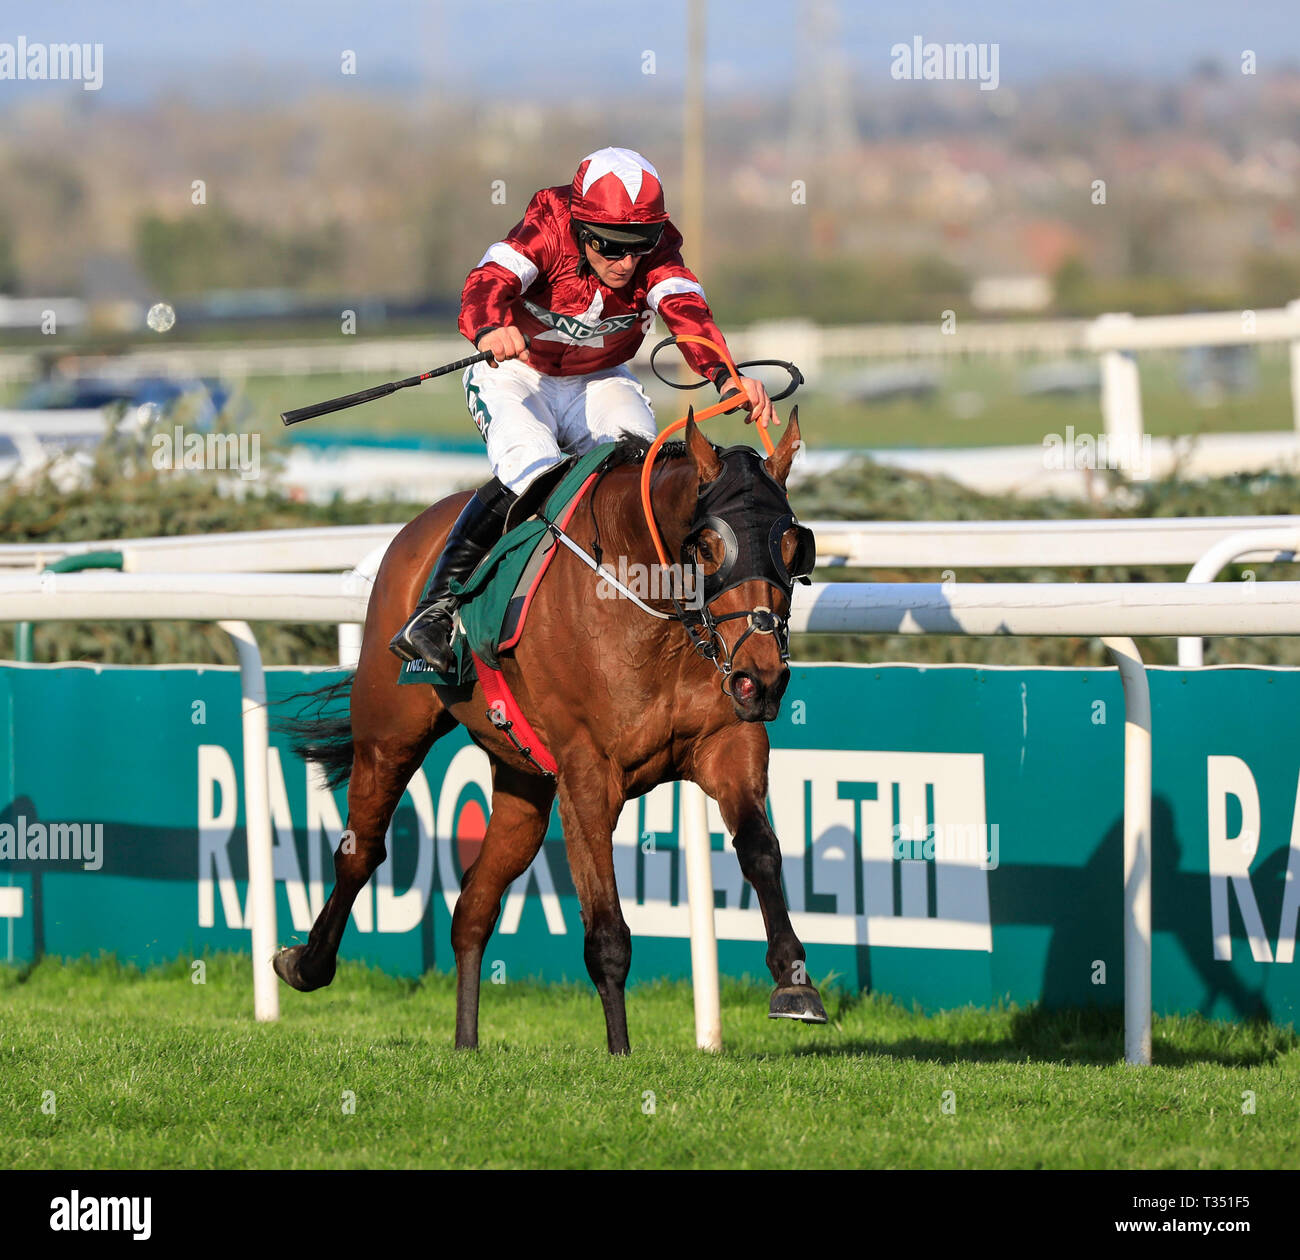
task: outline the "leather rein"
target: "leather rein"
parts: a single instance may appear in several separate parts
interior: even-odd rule
[[[674,609],[671,614],[649,606],[554,523],[547,522],[551,533],[600,577],[647,614],[661,620],[677,620],[686,631],[694,651],[718,670],[722,691],[729,696],[735,657],[751,635],[773,635],[783,664],[789,659],[789,619],[767,605],[715,615],[710,605],[725,592],[744,582],[758,580],[791,599],[795,581],[808,582],[807,572],[788,572],[780,554],[781,538],[790,527],[807,536],[806,563],[795,568],[811,570],[813,555],[812,533],[798,523],[782,489],[764,472],[776,491],[768,490],[769,499],[778,490],[786,510],[770,527],[765,557],[761,546],[750,541],[761,571],[740,576],[691,607],[675,596],[668,596]],[[650,488],[655,459],[669,437],[694,419],[696,423],[738,409],[736,396],[730,395],[697,414],[692,410],[660,432],[645,454],[640,481],[642,509],[657,555],[666,573],[671,567],[651,502]],[[684,541],[679,561],[684,568],[703,528],[720,528],[729,556],[721,571],[728,577],[741,551],[734,532],[722,518],[708,515]],[[685,341],[699,343],[714,350],[726,366],[732,384],[744,397],[739,372],[724,349],[704,337],[681,333],[657,344],[652,355],[671,343]],[[725,622],[742,619],[749,622],[733,648],[729,649],[718,627]],[[789,387],[774,397],[774,401],[788,396],[804,380],[796,367],[783,361],[767,360],[753,362],[781,366],[792,374]],[[765,424],[758,431],[769,456],[776,450]],[[752,447],[732,448],[721,453],[723,461],[734,450],[738,459]],[[698,388],[710,382],[703,381],[679,388]]]

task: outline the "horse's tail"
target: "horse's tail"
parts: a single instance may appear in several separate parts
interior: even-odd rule
[[[345,704],[341,712],[327,712],[337,708],[339,702],[349,700],[354,678],[352,671],[319,689],[288,696],[281,704],[302,700],[308,702],[293,716],[278,717],[274,724],[276,730],[289,735],[293,749],[305,760],[320,765],[329,788],[337,789],[349,780],[354,758],[354,747],[349,707]]]

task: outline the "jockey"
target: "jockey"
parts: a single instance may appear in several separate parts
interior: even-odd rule
[[[681,235],[669,220],[658,174],[645,158],[627,148],[604,148],[582,160],[571,184],[545,188],[532,198],[521,221],[487,251],[465,283],[458,326],[480,351],[490,351],[493,359],[470,366],[463,379],[469,412],[485,441],[494,478],[478,490],[457,519],[435,569],[428,594],[389,645],[406,661],[421,658],[440,673],[450,669],[453,620],[459,600],[450,590],[451,579],[466,580],[500,536],[509,507],[534,479],[570,454],[579,455],[628,431],[652,440],[657,433],[650,400],[627,366],[658,313],[673,334],[697,334],[725,347],[699,282],[681,260]],[[721,390],[730,380],[717,354],[695,343],[679,344],[687,363]],[[741,378],[750,421],[775,421],[773,407],[761,381]]]

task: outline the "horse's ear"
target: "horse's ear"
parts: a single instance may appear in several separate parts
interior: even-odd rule
[[[794,456],[801,444],[797,404],[792,410],[783,437],[771,456],[766,459],[765,466],[770,475],[783,487],[785,487]]]
[[[705,437],[695,421],[693,407],[688,410],[685,441],[688,453],[698,475],[700,484],[710,483],[720,475],[723,469],[722,463],[712,445]]]

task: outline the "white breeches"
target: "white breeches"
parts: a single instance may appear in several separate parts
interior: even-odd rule
[[[588,374],[571,376],[547,376],[514,359],[493,367],[483,361],[468,368],[463,377],[468,409],[485,441],[493,473],[509,489],[518,494],[542,472],[560,462],[567,455],[585,453],[597,444],[614,440],[626,430],[652,440],[657,432],[650,400],[629,369],[621,365]]]

